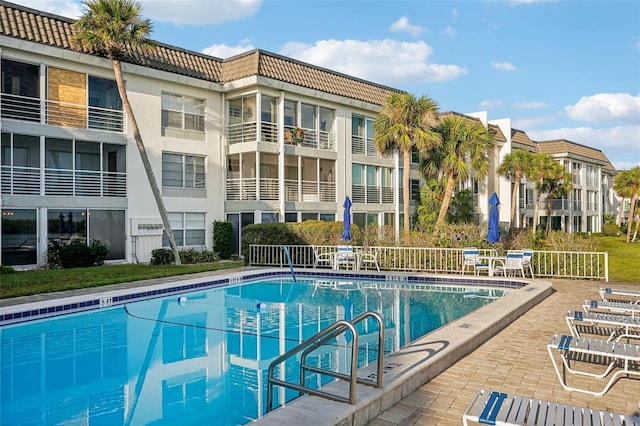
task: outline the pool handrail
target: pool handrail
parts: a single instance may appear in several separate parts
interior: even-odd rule
[[[268,370],[267,405],[266,409],[269,413],[273,408],[273,386],[277,385],[297,390],[301,393],[306,393],[337,401],[352,404],[356,404],[356,387],[357,383],[373,386],[371,382],[358,380],[357,375],[357,365],[358,359],[356,355],[358,346],[359,335],[354,325],[369,317],[373,317],[379,324],[379,339],[377,373],[375,387],[382,388],[384,345],[384,321],[379,313],[370,310],[360,315],[352,321],[342,320],[337,321],[273,360],[270,364]],[[349,331],[354,335],[351,344],[351,370],[348,375],[304,365],[308,354],[344,332]],[[345,397],[320,390],[304,386],[304,371],[312,371],[349,381],[349,396]],[[299,384],[288,382],[274,377],[275,367],[304,350],[300,362],[301,373]]]

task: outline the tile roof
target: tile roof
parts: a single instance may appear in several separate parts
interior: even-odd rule
[[[394,89],[301,62],[261,50],[254,50],[224,60],[162,43],[154,42],[155,46],[151,52],[132,51],[122,61],[221,84],[250,76],[262,76],[304,87],[379,105],[383,103],[390,93],[400,91]],[[72,27],[73,20],[0,0],[0,35],[24,40],[70,50],[82,51],[71,46]]]
[[[537,150],[536,145],[529,137],[524,131],[511,128],[511,137],[512,143],[519,145],[524,149],[528,149],[534,152]]]
[[[615,173],[615,169],[603,152],[598,149],[589,147],[563,139],[558,140],[540,141],[536,142],[540,152],[553,155],[554,154],[563,154],[569,157],[574,157],[578,156],[590,159],[597,163],[600,163],[603,169],[610,172]]]

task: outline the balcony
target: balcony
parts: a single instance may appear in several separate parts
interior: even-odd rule
[[[78,104],[59,102],[2,93],[0,97],[0,110],[2,118],[40,123],[71,128],[88,129],[122,133],[126,131],[123,111],[107,109]]]
[[[394,204],[393,187],[381,187],[369,185],[352,185],[352,200],[354,203],[385,204]]]
[[[257,179],[253,178],[243,178],[241,179],[227,179],[226,199],[229,201],[275,201],[279,200],[279,196],[280,184],[278,179],[272,178],[262,178],[259,183],[260,187],[259,197],[256,187]],[[307,202],[336,202],[336,188],[334,182],[321,182],[309,181],[285,180],[285,201],[296,202],[300,201]]]
[[[278,143],[278,128],[275,123],[267,122],[260,122],[259,128],[260,132],[258,134],[258,122],[254,121],[237,124],[228,125],[227,130],[228,144],[234,144],[248,142],[257,142]],[[318,131],[311,129],[302,128],[303,134],[303,140],[297,145],[305,147],[326,150],[335,151],[335,134],[331,132]],[[284,130],[290,130],[294,127],[289,126],[285,126]]]
[[[109,197],[126,197],[126,172],[107,172],[80,170],[45,169],[44,174],[44,195],[72,196]],[[40,175],[40,169],[36,168],[3,166],[1,170],[1,194],[20,195],[41,195],[43,184]]]

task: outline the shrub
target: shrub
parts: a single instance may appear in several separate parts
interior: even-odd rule
[[[47,262],[50,268],[54,268],[58,267],[67,268],[86,267],[91,266],[102,265],[108,253],[108,248],[98,240],[93,240],[89,246],[83,240],[73,240],[68,244],[62,245],[54,241],[49,246],[47,254]]]
[[[608,223],[603,224],[602,233],[605,236],[613,236],[613,237],[622,235],[621,234],[620,229],[617,225]]]
[[[211,263],[217,261],[219,257],[215,252],[211,251],[204,250],[204,251],[193,249],[188,249],[179,251],[180,258],[182,264],[188,264]]]
[[[150,263],[153,265],[169,265],[175,263],[175,257],[173,252],[171,249],[161,248],[152,250]]]
[[[230,259],[233,252],[233,228],[231,222],[225,221],[213,221],[213,248],[214,252],[218,253],[221,259]]]

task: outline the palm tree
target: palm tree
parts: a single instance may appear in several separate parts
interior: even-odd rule
[[[525,176],[530,167],[532,158],[533,156],[531,152],[521,149],[517,149],[512,152],[506,154],[501,163],[497,169],[499,175],[513,180],[513,184],[511,198],[511,217],[510,222],[513,226],[516,221],[517,197],[518,190],[521,179]]]
[[[442,144],[422,161],[421,169],[426,176],[433,176],[439,172],[446,181],[444,195],[436,223],[442,223],[445,219],[456,183],[468,179],[472,174],[478,179],[482,179],[487,175],[489,168],[489,153],[494,147],[494,135],[492,131],[484,127],[480,121],[475,120],[455,115],[446,115],[434,129],[442,138]]]
[[[558,163],[557,163],[550,154],[538,153],[532,157],[531,166],[527,172],[527,178],[531,179],[535,184],[536,195],[536,199],[534,207],[534,213],[532,230],[532,234],[535,234],[538,222],[539,207],[541,196],[546,190],[548,181],[546,179],[548,175],[552,172]]]
[[[379,153],[388,154],[397,150],[403,154],[403,172],[404,232],[408,233],[410,229],[410,172],[412,149],[416,148],[421,155],[437,146],[440,142],[440,136],[432,130],[432,126],[437,122],[437,114],[438,106],[436,102],[427,96],[416,97],[408,93],[393,93],[386,100],[374,123],[374,142]]]
[[[626,242],[630,242],[632,225],[636,209],[636,204],[640,187],[640,165],[628,170],[620,172],[614,179],[614,188],[619,195],[626,198],[627,197],[631,198],[629,214],[627,222],[627,235]]]
[[[181,264],[179,255],[166,209],[145,148],[125,87],[121,64],[122,57],[128,52],[139,50],[147,51],[153,48],[153,43],[148,38],[152,28],[151,20],[143,19],[140,15],[141,7],[140,3],[134,0],[85,0],[83,3],[86,9],[83,15],[72,25],[75,31],[71,39],[73,46],[89,52],[105,56],[111,60],[119,94],[122,100],[125,111],[129,119],[129,125],[135,141],[153,194],[177,265]]]
[[[552,209],[552,201],[569,194],[573,186],[572,179],[572,175],[560,164],[554,161],[555,165],[550,169],[545,181],[545,189],[548,194],[547,209],[547,214],[546,235],[549,235],[551,221]]]

